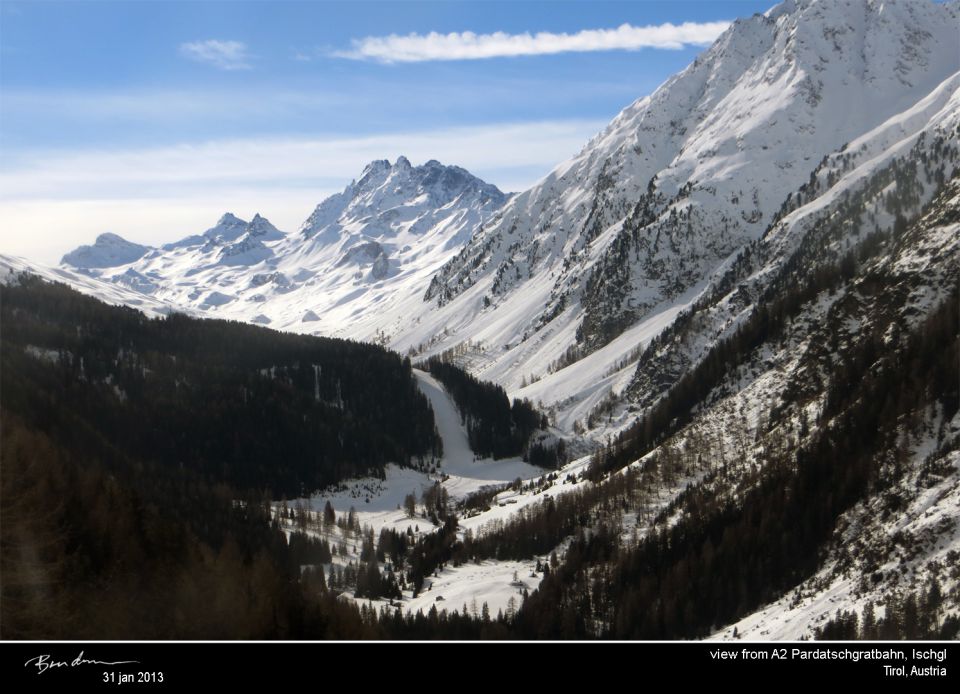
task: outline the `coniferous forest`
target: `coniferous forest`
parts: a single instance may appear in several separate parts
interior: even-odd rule
[[[236,322],[201,320],[177,314],[151,321],[135,310],[108,306],[64,287],[26,278],[17,285],[3,288],[3,405],[74,450],[83,450],[93,438],[102,438],[121,454],[192,472],[211,482],[270,493],[276,498],[301,495],[349,477],[380,474],[386,461],[416,466],[433,457],[440,447],[429,402],[416,386],[408,361],[379,347],[354,342],[281,333]]]
[[[457,366],[439,357],[431,357],[420,365],[440,381],[454,400],[461,415],[461,420],[467,430],[471,449],[479,455],[496,459],[526,454],[529,458],[528,441],[535,430],[548,427],[547,419],[529,401],[516,399],[511,403],[506,392],[501,386],[481,381]],[[557,456],[539,447],[533,452],[535,465],[557,467]]]
[[[300,563],[323,557],[324,547],[301,540],[288,542],[269,512],[271,499],[305,492],[351,475],[378,474],[387,460],[417,464],[432,457],[439,444],[429,403],[416,387],[408,361],[371,345],[283,334],[243,324],[175,316],[151,320],[135,310],[108,306],[67,288],[26,276],[0,289],[2,344],[2,620],[4,638],[253,638],[295,635],[312,609],[325,620],[360,620],[356,611],[330,597],[305,605],[298,590]]]

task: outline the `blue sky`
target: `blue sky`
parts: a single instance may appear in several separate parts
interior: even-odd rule
[[[371,159],[407,155],[415,164],[431,158],[463,166],[507,191],[525,188],[574,153],[626,105],[649,92],[692,60],[729,20],[767,10],[773,1],[485,2],[21,2],[1,0],[0,21],[0,251],[54,263],[63,252],[108,230],[142,242],[159,243],[201,231],[228,209],[244,217],[260,211],[285,231],[293,231],[323,197],[342,188]]]

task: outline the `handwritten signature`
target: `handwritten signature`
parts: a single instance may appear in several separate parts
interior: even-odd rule
[[[38,675],[53,668],[70,667],[76,667],[82,665],[109,665],[132,664],[137,664],[141,661],[132,660],[124,661],[116,661],[110,662],[84,658],[84,653],[82,650],[79,655],[71,661],[60,661],[52,660],[49,654],[40,655],[30,659],[25,662],[24,667],[35,667]]]

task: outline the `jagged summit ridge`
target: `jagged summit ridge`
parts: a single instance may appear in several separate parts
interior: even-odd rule
[[[431,160],[416,167],[402,155],[393,163],[385,159],[371,161],[343,191],[320,202],[297,234],[286,235],[258,213],[249,221],[227,211],[210,229],[155,249],[145,247],[86,268],[87,273],[147,293],[177,305],[224,316],[270,324],[278,328],[303,329],[306,323],[312,331],[335,335],[364,329],[366,338],[376,336],[376,314],[389,304],[411,302],[417,306],[431,275],[460,248],[472,232],[502,207],[508,196],[462,168]]]
[[[241,236],[246,230],[248,223],[228,211],[218,220],[217,224],[204,232],[203,236],[207,239],[214,242],[231,241],[235,240]]]
[[[395,210],[394,216],[402,212],[422,212],[429,208],[441,208],[462,197],[462,205],[472,205],[498,207],[505,202],[506,196],[496,187],[481,180],[460,167],[446,166],[434,159],[414,168],[406,157],[400,156],[393,165],[387,159],[371,161],[364,169],[359,179],[355,179],[341,192],[322,201],[301,227],[301,235],[312,238],[345,215],[355,217],[363,214],[371,216]]]

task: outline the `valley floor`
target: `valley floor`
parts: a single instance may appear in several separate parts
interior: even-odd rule
[[[390,465],[386,467],[384,479],[370,478],[355,479],[305,499],[283,502],[293,509],[304,508],[313,518],[319,518],[328,502],[339,517],[353,512],[361,528],[371,527],[376,537],[384,527],[403,532],[410,528],[416,538],[436,530],[419,505],[422,493],[439,482],[454,504],[485,488],[510,486],[519,480],[525,483],[544,477],[547,471],[514,458],[498,460],[480,459],[470,450],[466,432],[454,403],[441,384],[428,373],[414,369],[418,385],[431,402],[438,430],[443,440],[443,457],[424,471]],[[440,610],[461,610],[465,604],[471,612],[478,612],[486,604],[492,616],[518,608],[522,600],[522,590],[534,591],[543,576],[535,571],[536,561],[488,561],[456,567],[446,566],[425,582],[424,590],[414,598],[410,590],[404,591],[402,606],[407,613],[426,612],[434,605]],[[459,533],[482,532],[484,526],[507,519],[519,509],[542,499],[540,495],[506,488],[494,498],[488,511],[459,519]],[[327,540],[334,549],[343,542],[347,555],[334,552],[333,564],[340,567],[357,562],[363,537],[334,526],[321,530],[307,528],[307,534]],[[412,518],[404,509],[404,498],[411,493],[418,499],[418,511]],[[330,564],[324,566],[325,573],[330,571]],[[372,603],[386,605],[387,600]]]

